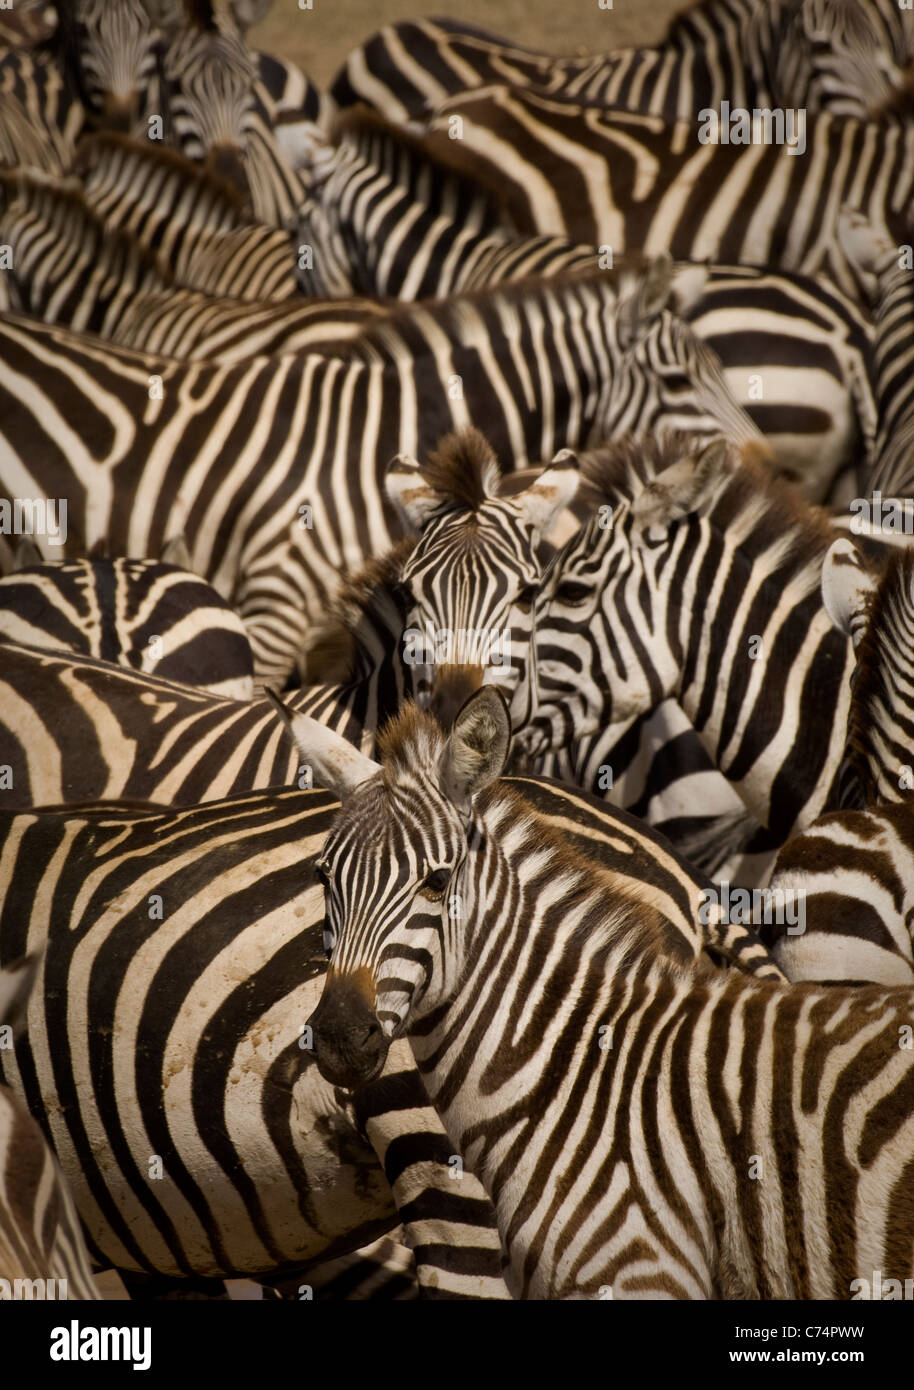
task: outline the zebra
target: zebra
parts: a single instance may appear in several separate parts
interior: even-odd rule
[[[575,497],[579,480],[578,461],[571,451],[561,451],[531,486],[511,498],[500,497],[501,472],[496,457],[480,432],[470,430],[443,438],[424,466],[404,455],[393,460],[385,479],[386,493],[418,540],[400,567],[398,581],[407,604],[404,659],[409,668],[414,692],[447,728],[469,691],[490,679],[506,692],[514,721],[522,725],[528,717],[535,688],[535,610],[543,563],[541,541]]]
[[[847,733],[845,777],[841,791],[842,807],[822,816],[779,850],[770,887],[803,894],[805,931],[788,937],[775,923],[759,928],[789,979],[893,985],[914,983],[914,774],[910,762],[912,712],[910,671],[914,614],[914,554],[909,550],[892,553],[883,567],[871,567],[850,540],[843,537],[830,547],[822,571],[822,599],[835,626],[853,642],[856,660]]]
[[[10,309],[85,332],[93,332],[118,345],[190,361],[232,362],[277,351],[290,352],[330,349],[357,333],[366,322],[387,312],[374,301],[363,299],[256,304],[246,300],[219,298],[175,287],[166,268],[128,232],[110,231],[77,189],[53,187],[31,175],[0,173],[0,200],[6,192],[6,208],[0,215],[0,241],[11,248],[12,267],[5,276]]]
[[[78,94],[88,125],[144,136],[148,133],[146,113],[161,108],[156,33],[150,26],[146,5],[140,0],[59,0],[57,7],[59,20],[54,49],[72,90]]]
[[[803,932],[789,936],[781,923],[758,924],[758,931],[789,980],[822,983],[878,984],[884,986],[914,985],[914,885],[910,866],[914,860],[914,805],[908,800],[856,810],[835,810],[820,817],[801,834],[791,838],[779,852],[768,888],[774,893],[794,893],[803,903]]]
[[[227,699],[246,701],[253,697],[253,666],[249,642],[241,620],[206,582],[174,563],[123,559],[43,561],[39,552],[36,556],[17,554],[17,572],[0,579],[0,636],[13,642],[91,656],[188,685]],[[177,541],[165,553],[173,553],[183,542]]]
[[[235,191],[171,149],[159,149],[113,133],[81,139],[73,167],[87,203],[112,231],[128,230],[147,251],[153,252],[176,284],[214,295],[226,295],[245,300],[286,300],[297,294],[294,265],[286,232],[250,222]]]
[[[594,506],[590,519],[560,552],[540,589],[536,622],[537,707],[517,740],[530,757],[569,749],[558,764],[544,763],[541,769],[597,789],[607,766],[612,770],[611,798],[625,797],[625,759],[632,751],[625,739],[637,719],[667,700],[676,700],[717,768],[732,785],[759,830],[748,836],[741,872],[759,883],[779,846],[825,811],[838,805],[854,658],[850,641],[833,627],[821,598],[821,569],[834,534],[825,514],[801,501],[793,489],[746,459],[734,468],[726,444],[702,445],[676,435],[618,441],[604,451],[579,456]],[[678,770],[660,768],[667,781]]]
[[[792,131],[783,112],[768,115],[766,139],[747,145],[732,143],[715,109],[667,126],[655,117],[587,106],[500,87],[486,87],[453,98],[416,126],[428,153],[499,196],[505,214],[520,233],[561,234],[594,246],[606,244],[619,254],[632,247],[651,257],[668,250],[676,259],[759,265],[829,278],[859,304],[859,288],[840,245],[836,222],[843,204],[862,212],[904,243],[908,207],[914,195],[914,131],[907,121],[860,122],[824,114],[807,123],[797,115]]]
[[[362,1247],[402,1220],[416,1257],[420,1283],[434,1295],[505,1297],[490,1207],[471,1173],[456,1191],[447,1159],[452,1149],[427,1101],[405,1046],[374,1090],[354,1105],[322,1081],[301,1038],[324,968],[320,952],[320,893],[312,868],[336,804],[327,792],[274,789],[185,810],[109,803],[2,816],[5,893],[0,915],[0,959],[6,964],[27,938],[30,951],[47,947],[25,1034],[13,1051],[0,1054],[3,1081],[41,1123],[67,1176],[95,1266],[171,1277],[307,1277],[308,1264]],[[54,899],[54,913],[39,907],[45,891]]]
[[[420,141],[354,111],[341,123],[319,174],[312,177],[311,197],[298,228],[300,249],[311,250],[313,265],[298,278],[306,294],[391,296],[411,300],[468,292],[524,277],[627,266],[630,257],[609,255],[610,248],[579,245],[563,236],[519,236],[505,226],[496,201],[481,188],[429,158]],[[794,472],[814,499],[824,499],[837,474],[857,468],[872,449],[877,420],[870,374],[871,335],[867,318],[843,294],[801,276],[744,267],[711,265],[700,288],[687,293],[682,315],[720,356],[729,388],[768,439],[782,469]],[[676,267],[676,282],[684,287],[702,273],[684,262]]]
[[[872,119],[888,113],[903,113],[909,105],[910,90],[908,71],[914,52],[914,24],[911,13],[893,0],[871,0],[865,5],[848,5],[839,0],[806,0],[800,9],[806,42],[810,50],[816,102],[821,109],[855,119]]]
[[[94,1300],[99,1299],[74,1203],[39,1125],[10,1090],[0,1086],[0,1300],[36,1298]],[[24,1017],[38,962],[33,959],[0,968],[0,1038],[9,1035]],[[7,1051],[12,1044],[4,1039],[0,1046]]]
[[[280,786],[309,789],[308,776],[265,697],[239,703],[107,662],[5,641],[0,648],[0,804],[6,810],[25,810],[37,805],[117,799],[192,807],[240,793]],[[397,712],[410,687],[401,651],[407,609],[397,576],[413,542],[407,541],[344,582],[331,607],[334,620],[317,629],[311,657],[328,669],[332,655],[334,676],[287,695],[291,708],[326,722],[361,751],[373,752],[376,731]]]
[[[184,154],[202,162],[249,197],[256,218],[272,227],[288,226],[305,197],[305,185],[286,158],[273,130],[270,105],[261,92],[256,57],[248,48],[236,20],[240,10],[252,7],[235,5],[231,15],[217,10],[210,0],[195,0],[183,6],[176,0],[144,0],[156,14],[165,37],[159,53],[165,125]]]
[[[59,54],[72,86],[78,91],[92,127],[158,140],[166,138],[223,173],[245,199],[250,196],[260,219],[272,225],[284,225],[303,196],[301,182],[286,162],[272,132],[273,115],[299,96],[308,110],[320,108],[301,73],[296,77],[276,61],[248,50],[243,36],[250,22],[257,22],[263,7],[240,0],[217,14],[206,0],[76,0],[61,7]],[[264,89],[260,74],[265,75],[273,91]]]
[[[41,46],[34,49],[16,49],[0,50],[0,154],[4,163],[30,163],[49,172],[63,172],[70,166],[76,144],[84,128],[85,113],[54,57]]]
[[[905,263],[912,251],[908,244],[897,246],[883,229],[877,230],[863,214],[844,208],[839,221],[839,236],[847,258],[868,286],[875,328],[873,348],[878,411],[878,428],[873,449],[874,461],[866,479],[866,492],[880,492],[886,497],[906,497],[914,493],[914,388],[911,384],[910,364],[914,343],[911,327],[914,298],[910,284],[911,270]]]
[[[785,0],[708,0],[677,15],[660,45],[617,49],[597,56],[560,57],[532,52],[461,21],[446,19],[410,20],[388,25],[351,53],[332,87],[333,98],[341,109],[364,101],[395,123],[408,121],[466,91],[496,83],[593,106],[611,105],[671,120],[688,119],[701,107],[718,106],[725,99],[745,108],[809,103],[807,91],[813,78],[810,46]]]
[[[288,301],[281,307],[194,299],[159,283],[165,267],[146,265],[142,251],[83,206],[79,192],[16,173],[5,180],[12,201],[0,223],[0,239],[12,247],[13,268],[6,276],[12,308],[79,329],[99,332],[117,344],[189,360],[229,362],[262,352],[329,351],[387,310],[373,299]],[[834,487],[834,477],[870,449],[876,416],[868,375],[869,338],[861,316],[840,296],[797,278],[722,266],[705,271],[680,265],[673,280],[687,320],[721,357],[726,383],[752,420],[765,432],[781,469],[797,475],[815,497]],[[383,174],[373,188],[394,219],[368,233],[375,204],[345,213],[352,234],[345,253],[366,269],[358,287],[377,297],[417,291],[439,298],[458,289],[464,293],[537,274],[600,270],[600,254],[560,238],[507,239],[500,233],[472,234],[462,203],[447,218],[449,175],[427,203],[435,238],[414,220],[413,174],[418,179],[423,163],[403,152],[405,164],[392,183],[402,188],[402,206],[390,207],[390,180]],[[401,256],[378,267],[370,247],[400,242]],[[353,277],[328,283],[324,274],[309,290],[353,293]],[[326,206],[344,216],[345,193],[331,180]],[[639,266],[622,257],[606,278],[611,284]],[[420,283],[401,279],[407,263],[427,266]],[[409,228],[404,244],[393,230],[401,214]],[[315,245],[315,265],[327,266],[323,239]],[[382,135],[381,150],[395,138]],[[756,399],[763,381],[766,398]],[[459,237],[459,255],[450,242]]]
[[[346,359],[320,355],[254,358],[234,366],[187,365],[128,352],[10,315],[0,322],[0,495],[17,500],[62,492],[69,498],[70,523],[88,549],[101,538],[112,552],[136,557],[156,553],[167,535],[184,532],[193,570],[207,579],[245,619],[259,681],[286,683],[305,633],[344,569],[353,569],[397,539],[396,520],[381,491],[387,462],[395,452],[424,453],[449,429],[477,422],[497,453],[516,469],[617,430],[683,423],[757,444],[760,436],[726,390],[717,357],[664,307],[671,291],[669,266],[661,263],[619,293],[596,276],[522,284],[438,304],[400,308],[352,339]],[[92,430],[101,429],[112,441],[102,470],[93,447]]]
[[[509,751],[511,726],[501,692],[484,687],[465,705],[447,740],[429,715],[412,709],[386,732],[381,764],[350,754],[319,726],[298,725],[299,743],[342,797],[342,807],[318,860],[324,886],[331,965],[311,1026],[321,1074],[345,1088],[371,1084],[393,1041],[407,1037],[434,1106],[493,1200],[513,1296],[529,1298],[850,1298],[878,1268],[891,1279],[909,1280],[914,1256],[914,1206],[907,1177],[914,1155],[914,1057],[909,1047],[914,990],[842,989],[753,981],[665,960],[658,921],[645,903],[560,844],[500,777]],[[814,1096],[802,1080],[817,1077]]]
[[[314,1260],[363,1245],[393,1223],[394,1208],[380,1172],[386,1172],[426,1288],[499,1297],[497,1248],[488,1207],[470,1173],[455,1194],[451,1146],[421,1094],[421,1083],[404,1050],[378,1084],[350,1103],[324,1084],[313,1067],[303,1029],[325,967],[319,956],[319,889],[313,863],[337,805],[328,792],[273,789],[183,810],[111,802],[0,815],[0,850],[7,887],[0,913],[0,956],[46,947],[44,973],[28,1034],[11,1058],[0,1058],[3,1078],[46,1126],[73,1191],[97,1265],[169,1276],[288,1278]],[[518,796],[600,863],[608,863],[654,907],[672,959],[690,959],[706,948],[747,972],[781,978],[754,935],[721,919],[699,928],[697,908],[703,887],[686,865],[635,822],[559,785],[518,783]]]
[[[53,5],[42,0],[21,0],[14,12],[7,12],[0,16],[0,47],[7,49],[24,48],[31,49],[48,40],[56,28],[57,18]]]

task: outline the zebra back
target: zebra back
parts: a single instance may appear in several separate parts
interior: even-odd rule
[[[287,235],[278,229],[252,223],[233,189],[174,151],[110,134],[93,136],[81,142],[74,169],[81,179],[87,201],[109,228],[128,230],[149,252],[154,252],[178,284],[214,295],[228,295],[247,300],[283,300],[295,294],[295,274]]]
[[[24,809],[36,805],[113,798],[190,806],[269,786],[308,788],[311,777],[270,705],[262,698],[241,704],[105,662],[5,642],[0,667],[0,803],[7,809]],[[394,584],[402,549],[345,584],[334,607],[334,627],[317,631],[310,660],[326,672],[325,681],[289,695],[292,707],[327,723],[355,746],[373,750],[376,732],[401,706],[407,679],[399,650],[406,610]]]
[[[33,563],[0,580],[0,635],[13,642],[89,656],[188,685],[224,698],[248,701],[253,695],[253,667],[250,646],[242,620],[207,582],[177,566],[160,562],[125,559]]]

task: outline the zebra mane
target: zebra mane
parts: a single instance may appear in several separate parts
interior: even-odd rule
[[[420,466],[420,474],[425,483],[449,502],[475,512],[487,501],[498,494],[502,476],[499,464],[484,436],[473,426],[449,434],[440,440],[436,449],[429,454],[427,462]]]
[[[734,530],[745,537],[751,529],[753,554],[778,548],[779,583],[802,577],[811,594],[820,586],[823,559],[835,536],[824,510],[806,501],[791,482],[774,474],[750,444],[740,450],[737,464],[721,472],[718,486],[708,489],[695,505],[694,515],[706,517],[723,531]],[[708,440],[681,430],[668,430],[652,435],[628,435],[580,455],[583,497],[593,506],[631,501],[648,489],[667,468],[702,451]]]
[[[328,617],[309,632],[300,662],[302,684],[348,684],[363,675],[362,649],[358,630],[366,619],[384,621],[384,608],[397,601],[397,587],[404,562],[415,546],[414,539],[408,538],[399,542],[382,556],[372,558],[360,569],[345,575],[330,602]]]
[[[573,844],[512,785],[500,779],[477,796],[482,808],[498,803],[498,839],[509,855],[512,845],[523,846],[526,873],[532,875],[531,862],[541,858],[555,892],[561,891],[563,916],[571,918],[580,910],[580,917],[573,929],[573,937],[592,944],[595,939],[612,951],[613,968],[642,964],[678,978],[697,967],[684,957],[657,907],[622,887],[613,872],[595,863]],[[377,756],[382,765],[382,783],[391,790],[402,776],[411,784],[436,768],[444,750],[446,736],[433,716],[410,701],[378,733]]]
[[[890,553],[880,580],[871,598],[865,631],[858,647],[848,724],[846,755],[849,772],[855,778],[868,806],[876,797],[875,772],[868,759],[873,747],[872,732],[885,724],[885,711],[891,715],[899,706],[899,669],[910,650],[911,634],[914,630],[914,550],[905,546]]]
[[[4,190],[8,211],[17,201],[52,226],[64,221],[66,234],[88,249],[88,255],[95,259],[96,268],[102,268],[112,274],[123,274],[124,267],[147,272],[161,280],[163,290],[171,284],[171,277],[152,252],[145,247],[129,232],[109,226],[88,202],[82,189],[75,185],[52,182],[33,171],[0,169],[0,189]]]
[[[435,765],[444,748],[445,736],[440,726],[431,714],[419,709],[411,699],[379,730],[377,738],[377,756],[381,763],[384,782],[389,787],[400,775],[424,771],[431,765]]]
[[[418,348],[426,349],[422,318],[426,316],[455,335],[473,331],[481,317],[487,323],[491,316],[508,311],[531,295],[542,295],[560,299],[565,292],[588,291],[604,296],[609,307],[616,304],[624,284],[620,278],[631,275],[631,268],[616,266],[611,270],[585,267],[566,269],[555,275],[534,275],[518,280],[456,293],[448,298],[415,302],[399,300],[384,301],[385,313],[367,322],[359,335],[320,348],[327,355],[338,355],[340,351],[374,365],[387,365],[407,353],[409,362]]]
[[[81,137],[71,171],[82,178],[91,173],[101,164],[106,164],[112,156],[119,156],[130,166],[135,177],[145,168],[164,169],[176,178],[207,192],[210,200],[220,211],[235,218],[241,225],[250,225],[251,218],[242,195],[233,185],[171,147],[156,145],[121,132],[101,131]]]

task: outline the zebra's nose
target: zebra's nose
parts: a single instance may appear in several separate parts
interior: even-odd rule
[[[211,147],[205,164],[209,172],[233,187],[247,200],[250,192],[242,154],[236,145],[220,144]]]
[[[459,712],[466,700],[482,686],[484,677],[484,667],[477,665],[439,666],[432,686],[429,708],[431,713],[445,731],[450,731]]]
[[[138,94],[106,93],[101,119],[101,126],[107,130],[129,134],[138,120],[139,108]]]
[[[347,976],[335,976],[331,973],[328,977],[319,1004],[308,1021],[313,1031],[314,1056],[321,1075],[332,1084],[353,1089],[373,1079],[383,1068],[389,1045],[372,1006],[367,1001],[362,982]]]

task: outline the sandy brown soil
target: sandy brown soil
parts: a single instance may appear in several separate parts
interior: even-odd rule
[[[296,62],[320,86],[328,87],[350,51],[386,23],[408,18],[444,15],[486,28],[525,46],[553,52],[597,52],[624,44],[656,42],[663,35],[671,17],[684,8],[684,0],[613,0],[613,9],[601,9],[597,0],[465,0],[418,3],[414,0],[312,0],[312,10],[299,10],[298,0],[276,0],[265,22],[250,32],[252,44]]]

